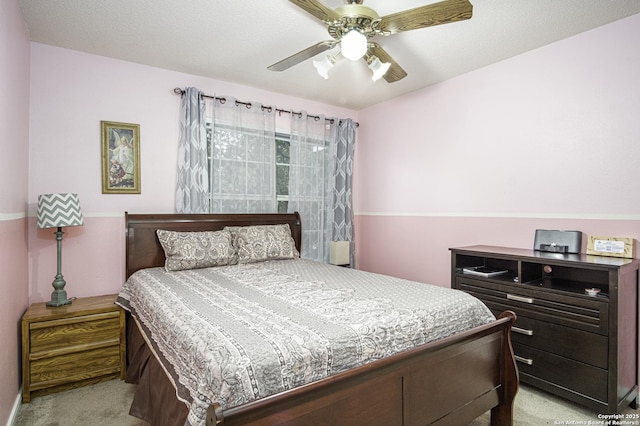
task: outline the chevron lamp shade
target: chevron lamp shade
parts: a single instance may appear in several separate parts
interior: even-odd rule
[[[49,228],[73,226],[79,226],[83,225],[83,216],[80,207],[78,195],[73,193],[53,193],[39,195],[38,199],[37,214],[37,224],[38,228]]]

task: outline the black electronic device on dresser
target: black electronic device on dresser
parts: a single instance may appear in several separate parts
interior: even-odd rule
[[[487,246],[472,246],[451,249],[451,267],[452,287],[469,293],[480,299],[496,314],[510,309],[518,315],[511,334],[521,381],[591,408],[601,413],[619,413],[629,404],[638,409],[638,310],[639,302],[638,275],[640,260],[564,253],[551,253],[532,250]]]

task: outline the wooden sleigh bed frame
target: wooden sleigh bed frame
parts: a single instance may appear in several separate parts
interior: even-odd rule
[[[510,339],[510,329],[515,320],[514,312],[505,312],[496,321],[371,363],[318,381],[252,402],[224,410],[217,403],[210,406],[207,415],[207,426],[220,425],[396,425],[464,425],[491,410],[491,425],[511,425],[513,421],[513,401],[518,388],[519,379]],[[219,230],[227,226],[244,226],[289,223],[297,247],[300,251],[302,229],[299,214],[125,214],[126,234],[126,278],[139,269],[164,265],[164,252],[156,236],[156,229],[181,231]],[[155,411],[166,402],[158,402],[149,405],[149,410]],[[154,388],[154,384],[145,383],[145,387]]]

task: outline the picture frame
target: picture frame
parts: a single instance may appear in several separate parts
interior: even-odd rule
[[[102,167],[102,194],[141,194],[140,157],[140,124],[125,123],[106,121],[101,121],[101,145]]]
[[[635,254],[635,242],[633,238],[621,237],[597,236],[589,236],[587,247],[587,254],[591,255],[608,256],[626,258],[634,258]]]

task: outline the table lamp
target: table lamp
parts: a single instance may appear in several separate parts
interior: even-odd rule
[[[329,252],[330,250],[330,256],[329,263],[341,266],[350,264],[350,241],[330,241]]]
[[[70,304],[71,300],[67,298],[67,294],[64,288],[66,283],[61,272],[61,254],[63,234],[62,227],[71,226],[79,226],[83,225],[83,218],[77,194],[69,193],[40,194],[38,198],[37,217],[37,224],[38,228],[57,228],[55,234],[57,242],[57,273],[52,284],[54,288],[50,301],[46,303],[47,306],[56,307]]]

